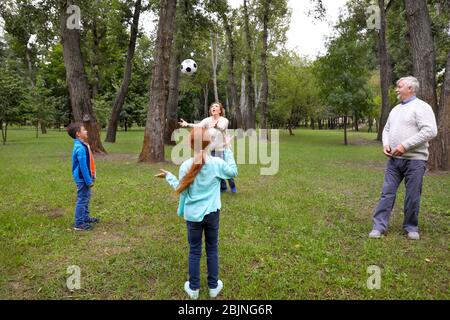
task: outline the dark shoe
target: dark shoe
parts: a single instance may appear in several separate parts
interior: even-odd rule
[[[231,187],[231,192],[233,193],[237,193],[237,191],[236,186],[232,186],[234,187]]]
[[[85,221],[85,223],[96,223],[100,222],[100,219],[98,218],[94,218],[92,217]]]
[[[92,229],[92,226],[90,224],[86,223],[83,224],[78,226],[74,226],[74,230],[77,231],[87,231]]]

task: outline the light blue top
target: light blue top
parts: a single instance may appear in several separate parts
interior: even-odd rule
[[[220,179],[229,179],[237,176],[237,167],[231,149],[226,149],[224,153],[224,160],[218,157],[207,156],[203,166],[191,185],[180,194],[178,210],[178,216],[183,216],[186,221],[199,222],[203,220],[204,216],[221,208],[220,189]],[[174,175],[170,173],[166,173],[166,180],[175,190],[180,182],[189,170],[193,163],[193,157],[182,163],[179,170],[179,179]]]

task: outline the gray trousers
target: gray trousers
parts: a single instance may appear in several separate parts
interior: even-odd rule
[[[374,213],[373,220],[373,229],[377,230],[383,233],[387,231],[389,219],[393,207],[395,202],[397,190],[404,177],[405,183],[406,191],[404,205],[404,215],[403,228],[405,232],[418,232],[418,216],[419,212],[423,178],[426,167],[426,161],[422,160],[411,160],[395,158],[390,158],[387,163],[385,174],[383,187],[380,199]]]

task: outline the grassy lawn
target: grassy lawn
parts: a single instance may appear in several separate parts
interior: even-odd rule
[[[223,299],[449,299],[449,256],[450,174],[426,174],[424,181],[420,217],[421,241],[407,241],[401,232],[404,185],[400,189],[392,216],[389,235],[379,240],[368,239],[372,213],[381,191],[385,161],[380,144],[374,142],[375,134],[349,132],[350,146],[343,146],[343,132],[331,131],[296,130],[293,137],[283,131],[280,135],[280,169],[276,176],[260,176],[259,165],[239,165],[239,175],[236,179],[238,194],[223,194],[219,242],[220,276],[224,283]],[[76,192],[70,173],[72,141],[65,132],[52,131],[35,139],[33,130],[9,129],[7,145],[0,147],[0,299],[182,299],[186,297],[182,287],[187,278],[187,260],[188,248],[185,221],[176,215],[177,197],[166,182],[152,177],[161,166],[177,174],[178,167],[171,164],[138,164],[136,159],[142,145],[143,131],[119,132],[117,144],[104,144],[110,154],[96,157],[98,177],[91,202],[91,216],[102,218],[102,222],[89,232],[76,232],[71,230]],[[76,265],[81,268],[81,289],[72,292],[66,288],[67,266]],[[366,284],[370,264],[381,268],[381,289],[369,290]],[[205,256],[203,254],[200,299],[208,299]],[[170,160],[170,148],[166,148],[166,158]]]

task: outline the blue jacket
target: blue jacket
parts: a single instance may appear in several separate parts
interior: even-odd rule
[[[93,178],[91,172],[90,163],[89,150],[88,146],[78,139],[74,139],[74,146],[72,156],[72,172],[73,178],[76,183],[84,183],[89,186],[93,184]]]
[[[229,179],[235,177],[239,171],[233,157],[233,153],[230,149],[226,149],[224,155],[225,161],[217,157],[207,157],[205,163],[192,184],[180,194],[178,210],[178,215],[183,216],[186,221],[199,222],[203,220],[204,216],[221,208],[220,189],[220,183],[221,179]],[[171,173],[166,174],[166,180],[175,190],[180,182],[189,170],[193,163],[193,157],[182,163],[179,172],[179,179]]]

